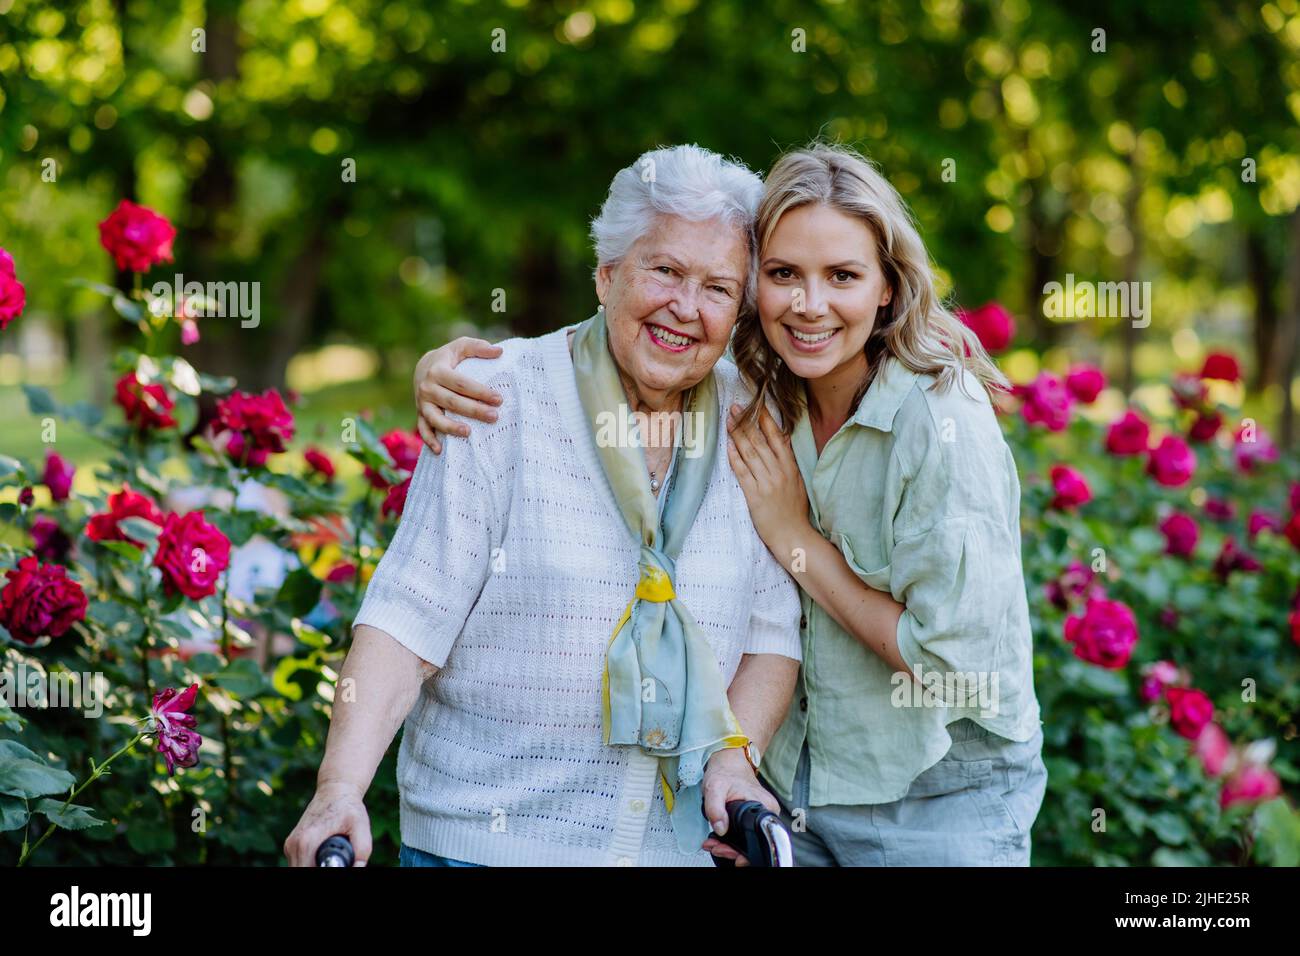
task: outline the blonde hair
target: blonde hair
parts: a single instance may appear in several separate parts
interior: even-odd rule
[[[852,404],[856,408],[886,358],[893,357],[914,372],[936,376],[935,388],[946,390],[957,380],[964,389],[963,370],[969,370],[989,393],[1011,387],[972,331],[957,319],[937,295],[930,260],[911,214],[898,192],[868,159],[849,147],[817,142],[782,155],[766,178],[755,230],[760,257],[781,217],[790,210],[815,202],[862,220],[876,238],[878,260],[892,294],[890,302],[879,311],[865,347],[869,371]],[[766,340],[756,309],[750,309],[739,318],[732,343],[734,360],[756,395],[743,414],[747,420],[769,399],[776,408],[788,435],[807,403],[802,381],[785,364]]]

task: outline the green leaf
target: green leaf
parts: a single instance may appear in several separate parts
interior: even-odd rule
[[[303,567],[289,573],[280,588],[276,598],[277,604],[286,605],[291,616],[300,617],[307,615],[316,605],[319,600],[323,583]]]
[[[264,689],[266,685],[265,677],[256,662],[247,658],[242,658],[231,663],[224,671],[212,678],[212,681],[238,698],[245,699],[253,697]]]
[[[58,406],[46,389],[23,383],[22,388],[28,403],[29,412],[34,415],[41,415],[53,413],[58,413]]]
[[[1279,797],[1261,805],[1256,811],[1256,842],[1255,851],[1261,862],[1278,867],[1300,867],[1300,814],[1290,807],[1285,798]]]
[[[95,817],[91,808],[73,804],[64,807],[61,801],[50,799],[42,799],[33,811],[43,814],[58,827],[70,830],[80,830],[102,825],[106,822]]]
[[[133,564],[139,562],[145,553],[142,549],[126,541],[99,541],[99,545],[116,554]]]
[[[69,791],[75,785],[75,778],[66,771],[52,767],[42,761],[0,754],[0,794],[4,794],[30,798]]]
[[[1187,842],[1191,836],[1191,831],[1185,819],[1173,811],[1164,811],[1150,815],[1147,823],[1163,843],[1171,845],[1179,845]]]
[[[28,821],[29,815],[24,802],[21,798],[8,796],[0,796],[0,833],[20,828]]]
[[[128,517],[119,520],[118,526],[129,538],[142,542],[147,550],[156,542],[162,530],[157,524],[140,517]]]
[[[21,463],[16,459],[6,455],[0,455],[0,477],[4,477],[19,472],[22,467]]]

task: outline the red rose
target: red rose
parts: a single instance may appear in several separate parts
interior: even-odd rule
[[[1215,521],[1230,521],[1236,516],[1236,507],[1230,500],[1217,498],[1207,498],[1205,504],[1205,513]]]
[[[1165,691],[1165,698],[1169,705],[1171,724],[1178,734],[1190,740],[1196,740],[1213,717],[1214,707],[1208,696],[1199,690],[1179,687],[1168,687]]]
[[[304,453],[305,460],[312,470],[322,475],[328,480],[332,480],[335,475],[335,467],[332,461],[321,451],[314,447],[309,447]]]
[[[1136,455],[1147,451],[1149,438],[1149,424],[1136,412],[1128,409],[1122,417],[1111,424],[1108,430],[1105,443],[1107,451],[1118,456]]]
[[[1268,767],[1246,765],[1225,784],[1220,795],[1221,808],[1225,809],[1235,804],[1259,802],[1277,797],[1281,792],[1280,782],[1276,774]]]
[[[1087,364],[1080,364],[1072,368],[1067,375],[1065,382],[1066,388],[1079,402],[1087,404],[1093,402],[1106,385],[1106,379],[1101,370],[1095,366]]]
[[[201,511],[193,511],[182,516],[167,514],[153,564],[161,569],[165,588],[170,595],[178,590],[191,599],[198,600],[215,593],[219,576],[229,563],[230,542],[220,530],[206,522]]]
[[[26,300],[25,286],[16,278],[12,271],[6,272],[0,271],[0,331],[4,330],[11,321],[19,316],[25,308]],[[12,267],[12,258],[9,262]]]
[[[408,476],[403,482],[390,488],[381,509],[381,515],[386,517],[393,514],[400,517],[403,512],[412,477]]]
[[[15,264],[11,254],[0,246],[0,276],[14,277],[16,275]]]
[[[1290,628],[1292,641],[1298,646],[1300,646],[1300,610],[1293,610],[1288,617],[1288,621]]]
[[[1043,372],[1027,386],[1020,386],[1015,390],[1025,399],[1020,412],[1028,424],[1041,424],[1053,431],[1061,431],[1069,425],[1073,397],[1059,378],[1050,372]]]
[[[1236,357],[1229,353],[1216,352],[1207,355],[1199,377],[1203,379],[1218,379],[1234,382],[1240,380],[1241,376],[1240,366]]]
[[[170,428],[178,425],[171,413],[175,405],[162,385],[157,383],[146,385],[141,384],[134,371],[128,371],[115,384],[115,400],[123,410],[127,423],[133,423],[141,430]]]
[[[94,515],[87,521],[86,534],[93,541],[126,541],[141,548],[145,545],[124,534],[118,524],[124,518],[139,517],[161,527],[164,523],[164,518],[154,501],[147,496],[131,489],[129,483],[124,483],[122,490],[108,497],[108,512]]]
[[[1167,544],[1166,553],[1173,556],[1188,557],[1193,554],[1199,535],[1199,530],[1195,520],[1190,516],[1177,511],[1167,516],[1159,525],[1160,531],[1165,535]]]
[[[1096,599],[1088,601],[1083,615],[1067,617],[1064,627],[1064,639],[1073,645],[1075,657],[1108,669],[1122,669],[1127,663],[1138,638],[1136,620],[1130,608],[1124,603],[1107,599]]]
[[[351,580],[356,576],[357,570],[356,565],[350,562],[340,562],[332,567],[326,577],[326,582],[336,583]]]
[[[1300,512],[1296,512],[1290,519],[1284,529],[1284,534],[1296,549],[1300,549]]]
[[[72,546],[71,540],[55,520],[42,515],[33,522],[30,530],[33,540],[33,554],[42,561],[61,562],[68,556]]]
[[[1284,527],[1281,519],[1272,513],[1261,510],[1255,510],[1248,517],[1248,538],[1252,540],[1263,531],[1282,532]]]
[[[152,210],[124,199],[107,219],[99,224],[101,243],[114,259],[118,268],[144,274],[157,263],[173,261],[172,243],[177,232],[169,221]]]
[[[1147,470],[1159,484],[1170,487],[1180,486],[1190,481],[1197,463],[1195,454],[1182,439],[1172,435],[1166,435],[1158,446],[1150,451]]]
[[[1224,542],[1220,553],[1216,559],[1213,569],[1218,576],[1225,580],[1232,571],[1254,572],[1262,569],[1262,565],[1250,555],[1237,547],[1234,538],[1228,537]]]
[[[69,496],[76,468],[54,452],[47,452],[45,466],[41,481],[48,486],[54,501],[65,501]]]
[[[41,636],[60,637],[76,622],[84,619],[88,601],[80,585],[74,580],[67,577],[67,569],[55,564],[40,564],[35,556],[27,556],[20,560],[18,567],[7,571],[8,582],[0,594],[0,620],[16,641],[31,645]]]
[[[284,452],[294,433],[294,422],[279,393],[272,388],[257,396],[237,391],[218,402],[217,420],[214,426],[214,434],[229,433],[225,445],[227,453],[233,460],[255,467],[263,467],[270,453]]]
[[[1209,412],[1198,412],[1197,417],[1189,429],[1188,437],[1191,441],[1202,443],[1212,440],[1222,426],[1223,418],[1219,411]]]
[[[1058,464],[1052,467],[1050,475],[1055,495],[1049,507],[1067,509],[1079,506],[1091,500],[1091,490],[1083,475],[1068,466]]]
[[[973,311],[957,310],[957,317],[973,331],[986,351],[995,354],[1005,349],[1014,338],[1015,330],[1014,320],[1009,311],[997,302],[989,302]]]
[[[1292,512],[1300,512],[1300,482],[1292,483],[1289,493],[1289,502]]]
[[[413,473],[417,464],[422,444],[418,432],[395,429],[385,434],[380,440],[387,452],[395,468],[400,472]],[[389,488],[389,484],[378,471],[366,466],[365,473],[372,486],[378,489]]]
[[[25,507],[31,506],[34,500],[34,489],[29,485],[23,487],[20,491],[18,497],[18,502],[20,506]]]

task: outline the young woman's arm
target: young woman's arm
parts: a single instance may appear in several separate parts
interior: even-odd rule
[[[808,518],[808,499],[789,439],[782,433],[764,408],[757,424],[738,425],[739,406],[733,407],[729,428],[732,440],[728,446],[728,457],[745,494],[755,527],[772,553],[807,593],[845,629],[895,670],[909,673],[910,669],[898,650],[897,636],[898,622],[906,607],[888,594],[870,587],[857,576],[838,549],[815,530]]]
[[[417,427],[422,438],[434,454],[441,454],[440,434],[468,437],[469,426],[448,417],[448,411],[488,423],[495,422],[497,414],[494,407],[501,405],[501,397],[497,392],[466,376],[456,373],[455,368],[464,359],[473,357],[491,359],[501,356],[501,348],[482,339],[460,337],[437,349],[426,352],[417,363],[414,375],[415,402],[419,416]]]

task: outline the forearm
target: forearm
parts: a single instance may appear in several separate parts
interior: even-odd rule
[[[796,682],[799,665],[798,661],[776,654],[745,654],[742,659],[728,691],[730,706],[742,729],[761,753],[765,751],[772,737],[786,715]]]
[[[910,673],[911,669],[901,656],[897,640],[897,622],[906,608],[889,594],[866,585],[854,572],[834,545],[809,526],[801,533],[797,532],[774,553],[803,589],[844,629],[896,671]],[[792,556],[802,549],[802,560],[796,562]]]
[[[397,730],[415,703],[423,682],[437,670],[383,631],[368,625],[359,625],[355,630],[353,643],[340,672],[324,756],[318,774],[318,785],[344,783],[355,786],[362,795],[368,789],[376,770]]]

